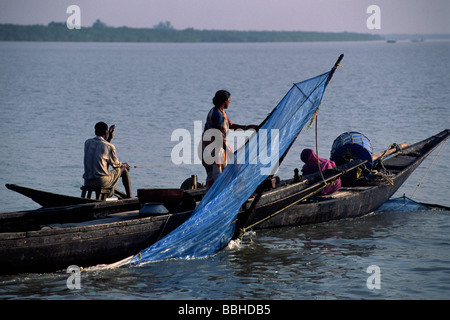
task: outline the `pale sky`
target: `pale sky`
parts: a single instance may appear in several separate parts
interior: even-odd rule
[[[65,22],[70,15],[66,11],[69,5],[78,5],[81,10],[81,26],[91,26],[97,18],[109,25],[115,27],[124,26],[139,28],[150,28],[162,21],[169,21],[177,29],[188,28],[218,30],[264,30],[350,32],[387,34],[394,33],[422,34],[437,33],[450,33],[450,0],[0,0],[0,23],[27,24],[47,24],[52,21]],[[377,5],[380,9],[380,29],[369,30],[366,23],[371,14],[366,11],[370,5]]]

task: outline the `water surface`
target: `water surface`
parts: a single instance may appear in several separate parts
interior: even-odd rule
[[[93,136],[93,125],[100,120],[116,126],[114,142],[121,161],[146,167],[131,169],[132,189],[158,187],[179,187],[186,177],[196,173],[203,182],[206,176],[202,166],[193,164],[176,166],[171,163],[171,151],[177,142],[171,141],[171,133],[179,127],[194,133],[194,121],[204,121],[216,89],[228,89],[233,96],[228,115],[234,123],[248,124],[261,122],[295,82],[328,71],[342,52],[346,55],[325,93],[318,119],[318,144],[320,156],[328,158],[333,140],[342,133],[351,130],[363,132],[371,141],[376,154],[392,143],[417,142],[449,127],[450,41],[420,43],[400,42],[389,44],[382,42],[336,43],[214,44],[29,43],[0,42],[0,107],[2,111],[0,153],[3,159],[0,180],[1,184],[12,183],[49,191],[78,196],[82,182],[84,140]],[[53,273],[0,276],[0,299],[367,299],[448,299],[450,290],[449,211],[381,212],[361,218],[307,226],[249,233],[240,245],[206,259],[184,261],[168,261],[82,274],[80,290],[67,290],[65,270]],[[433,163],[437,150],[418,168],[396,195],[413,195],[413,200],[450,206],[449,167],[450,148],[446,146]],[[301,133],[277,174],[283,178],[292,177],[294,168],[302,166],[298,156],[304,147],[315,147],[314,129]],[[8,211],[38,208],[34,202],[5,188],[0,188],[0,210]],[[381,271],[381,289],[369,290],[366,285],[369,265],[378,265]],[[419,189],[415,190],[425,173]]]

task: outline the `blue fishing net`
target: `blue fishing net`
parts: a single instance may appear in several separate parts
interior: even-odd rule
[[[257,188],[273,171],[277,169],[280,158],[285,154],[304,126],[312,117],[319,107],[327,83],[332,74],[332,70],[319,76],[294,84],[268,117],[262,124],[257,133],[250,137],[245,146],[235,152],[233,162],[228,165],[211,187],[188,220],[166,236],[138,254],[129,262],[133,264],[175,258],[202,258],[213,254],[226,247],[234,234],[236,217],[241,206],[253,193]]]
[[[376,212],[395,211],[408,211],[425,210],[429,210],[429,207],[428,207],[409,198],[405,197],[400,197],[398,198],[390,199],[377,209]]]

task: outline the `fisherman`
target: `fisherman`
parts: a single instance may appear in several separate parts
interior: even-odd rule
[[[208,188],[211,187],[214,182],[227,165],[227,153],[231,153],[233,152],[226,140],[230,128],[234,130],[239,129],[247,130],[250,129],[258,130],[258,125],[251,125],[245,126],[232,123],[228,118],[225,111],[230,106],[230,93],[225,90],[218,90],[216,93],[212,101],[214,106],[208,113],[202,137],[202,163],[205,168],[207,175],[206,184]],[[214,137],[204,135],[211,129],[216,129],[220,131],[223,139],[223,145],[217,148],[214,148],[209,156],[215,160],[211,163],[206,162],[204,152],[206,147],[214,141]],[[216,153],[216,149],[218,149],[217,155]]]
[[[121,178],[126,191],[126,195],[116,190],[117,193],[126,198],[131,198],[131,183],[129,174],[130,166],[126,163],[120,162],[116,154],[116,150],[114,145],[110,143],[114,134],[115,125],[113,125],[108,129],[108,125],[103,122],[98,122],[95,126],[95,131],[96,137],[86,140],[84,147],[84,167],[85,171],[83,176],[86,187],[98,187],[111,188],[110,198],[114,193],[114,189],[118,182],[119,178]],[[109,165],[113,168],[108,172]]]
[[[311,174],[319,171],[318,166],[320,162],[320,170],[323,171],[327,169],[332,169],[336,167],[336,165],[333,161],[317,157],[316,153],[311,149],[304,149],[301,154],[300,158],[305,164],[302,169],[303,175]],[[341,186],[341,180],[337,179],[331,184],[321,190],[320,194],[325,195],[331,194],[339,190]]]

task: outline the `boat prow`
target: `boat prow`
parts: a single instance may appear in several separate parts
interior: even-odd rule
[[[44,208],[56,207],[81,204],[99,202],[99,200],[72,196],[59,194],[54,193],[35,189],[14,184],[5,184],[6,188],[19,193],[31,199],[40,205]]]

